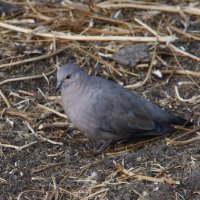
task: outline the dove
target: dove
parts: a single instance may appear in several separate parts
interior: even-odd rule
[[[66,114],[75,127],[78,129],[88,137],[100,141],[101,145],[97,152],[102,153],[109,145],[125,139],[148,136],[157,136],[172,133],[176,131],[175,127],[172,125],[190,125],[193,123],[181,117],[172,114],[162,109],[150,101],[149,101],[135,93],[114,82],[98,76],[89,76],[77,65],[73,63],[67,63],[58,69],[57,74],[57,83],[56,90],[61,89],[61,96],[63,108]]]

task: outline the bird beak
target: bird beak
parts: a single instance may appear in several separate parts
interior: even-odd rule
[[[62,82],[57,82],[56,89],[55,87],[55,92],[57,92],[61,89],[62,85]]]

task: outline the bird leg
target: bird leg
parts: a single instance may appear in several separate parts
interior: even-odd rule
[[[105,141],[101,142],[100,146],[98,148],[95,153],[98,155],[99,154],[103,153],[108,147],[108,146],[112,144],[114,142],[111,140],[103,140]]]

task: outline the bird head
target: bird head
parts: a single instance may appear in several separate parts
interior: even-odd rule
[[[83,74],[83,72],[76,64],[70,63],[68,63],[64,65],[58,69],[57,74],[57,80],[56,91],[60,90],[62,87],[66,87],[72,83],[73,83],[78,80],[78,78],[80,77],[76,76],[82,72]]]

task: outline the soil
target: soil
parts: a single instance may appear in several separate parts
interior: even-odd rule
[[[0,199],[74,199],[87,199],[154,200],[200,200],[200,141],[194,141],[185,145],[170,145],[171,140],[198,126],[200,117],[200,107],[198,103],[181,102],[176,96],[174,86],[183,81],[198,82],[198,78],[193,77],[193,81],[188,76],[174,75],[168,81],[169,75],[159,78],[155,75],[143,86],[135,90],[136,92],[172,113],[194,121],[195,125],[187,130],[178,129],[177,133],[156,138],[145,138],[114,145],[101,155],[94,155],[97,146],[96,142],[89,139],[72,126],[70,121],[38,106],[38,104],[49,107],[64,114],[58,99],[50,100],[46,98],[60,96],[54,92],[56,81],[56,71],[52,75],[30,80],[12,81],[1,85],[1,89],[10,103],[13,110],[20,113],[10,114],[4,101],[0,96],[0,108],[1,112],[0,123],[0,144],[13,145],[19,147],[29,144],[22,149],[15,149],[10,146],[0,145]],[[0,82],[11,78],[38,75],[51,71],[59,61],[59,65],[71,61],[79,63],[86,72],[112,79],[125,85],[132,84],[144,79],[148,70],[144,68],[133,69],[126,66],[126,70],[140,74],[140,78],[128,75],[124,78],[112,73],[100,64],[95,69],[96,63],[91,56],[86,56],[79,51],[70,49],[70,51],[66,50],[54,57],[12,67],[0,68]],[[23,59],[35,57],[46,53],[45,47],[30,44],[26,44],[26,50],[22,48],[15,48],[6,41],[1,41],[3,46],[8,45],[12,53],[6,53],[2,51],[1,58],[6,63],[5,58],[15,55],[15,61],[20,60],[20,56],[23,55]],[[120,163],[124,168],[136,174],[150,177],[174,179],[178,184],[160,183],[138,179],[120,172],[116,167],[115,163]],[[195,84],[189,85],[187,84],[179,88],[180,96],[186,99],[198,95],[200,90]],[[200,71],[199,62],[185,57],[177,56],[182,68],[196,72]],[[200,57],[200,42],[183,41],[177,45],[183,45],[188,52]],[[156,52],[172,67],[176,62],[173,55],[159,47]],[[65,128],[52,127],[42,130],[38,129],[42,125],[50,124],[64,122]],[[194,132],[180,139],[185,141],[196,137],[200,132]],[[155,68],[160,70],[165,67],[158,61]],[[39,54],[27,54],[27,51],[36,52],[35,48]],[[20,91],[25,91],[34,95],[21,93]],[[114,62],[106,58],[106,62]],[[94,44],[90,47],[95,50]],[[25,117],[18,115],[24,113]],[[107,47],[107,42],[102,44]],[[79,44],[84,46],[85,42]],[[115,63],[116,67],[120,65]]]

